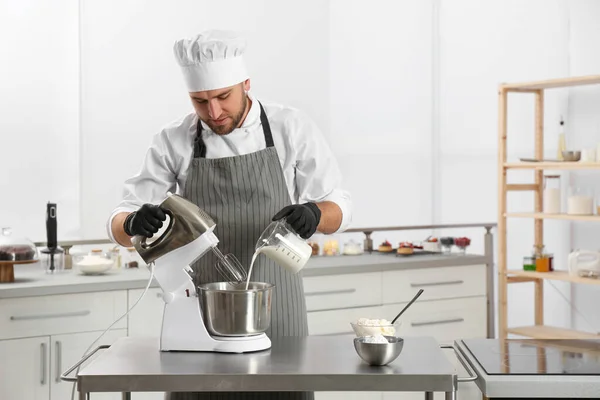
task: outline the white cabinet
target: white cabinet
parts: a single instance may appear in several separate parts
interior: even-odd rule
[[[349,323],[363,317],[372,318],[372,316],[377,316],[381,315],[381,306],[373,307],[362,307],[325,311],[308,312],[309,335],[328,335],[353,334],[353,329]]]
[[[0,300],[0,339],[7,339],[62,334],[80,332],[101,331],[105,329],[119,317],[126,312],[127,302],[127,291],[113,291],[58,295],[28,297]],[[123,318],[114,328],[126,328],[126,322]]]
[[[50,341],[48,337],[7,340],[0,341],[0,400],[48,400],[50,391]]]
[[[307,311],[314,311],[321,310],[380,305],[382,301],[381,283],[382,275],[379,271],[372,273],[367,273],[345,274],[322,276],[308,277],[303,278],[305,298],[306,297]]]
[[[425,290],[418,300],[420,302],[431,300],[450,299],[477,296],[486,296],[486,265],[472,265],[470,266],[459,266],[436,268],[413,269],[383,272],[383,304],[409,302],[419,289]]]
[[[71,398],[71,385],[60,380],[60,374],[80,359],[87,348],[104,330],[126,311],[127,303],[127,292],[123,290],[102,292],[30,297],[0,300],[0,340],[0,370],[0,399],[5,400],[39,399],[48,400],[63,400]],[[127,322],[122,320],[100,340],[99,344],[112,343],[116,338],[127,335]],[[101,399],[121,399],[119,394],[103,395],[93,397]]]
[[[84,353],[92,343],[103,332],[90,332],[88,333],[78,333],[52,336],[50,342],[50,386],[50,400],[66,400],[71,398],[71,392],[73,387],[73,383],[60,381],[60,375],[68,368],[73,365],[83,357]],[[124,328],[117,330],[108,331],[94,346],[90,351],[96,347],[102,345],[109,345],[115,342],[118,338],[127,336],[127,332]],[[120,400],[122,397],[120,393],[95,393],[91,396],[95,400]],[[82,365],[83,367],[91,362],[102,353],[102,349]],[[75,376],[75,371],[69,376]]]
[[[450,344],[456,339],[463,338],[486,337],[486,306],[487,302],[485,297],[473,297],[419,302],[418,299],[402,316],[398,334],[402,336],[428,336],[433,337],[440,343]],[[383,306],[383,314],[393,318],[407,303],[392,304]]]

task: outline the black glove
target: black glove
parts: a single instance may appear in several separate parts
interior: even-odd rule
[[[150,204],[144,204],[139,210],[128,215],[124,223],[124,230],[127,235],[132,236],[141,235],[150,238],[163,226],[163,221],[166,221],[166,216],[163,210],[159,206]]]
[[[321,211],[315,203],[306,203],[304,204],[290,205],[285,207],[276,214],[272,219],[274,221],[287,217],[287,221],[290,225],[303,239],[307,239],[315,233],[321,217]]]

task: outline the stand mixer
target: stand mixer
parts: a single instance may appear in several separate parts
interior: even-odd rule
[[[237,262],[234,257],[223,256],[217,248],[219,241],[214,232],[216,225],[213,219],[205,212],[179,195],[169,193],[167,197],[160,205],[169,218],[166,229],[161,236],[149,244],[145,237],[137,236],[132,239],[132,243],[142,258],[148,265],[153,264],[155,278],[163,292],[165,305],[160,340],[160,351],[201,351],[239,353],[264,350],[271,348],[271,340],[264,334],[270,323],[271,300],[273,284],[254,282],[245,290],[245,272]],[[223,274],[224,266],[229,275],[225,277],[226,281],[200,285],[197,291],[191,276],[192,270],[191,265],[210,250],[214,251],[220,261],[215,267]]]

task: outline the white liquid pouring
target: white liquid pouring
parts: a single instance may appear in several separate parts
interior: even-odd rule
[[[284,237],[278,234],[276,236],[279,241],[278,245],[270,245],[261,247],[256,250],[252,258],[249,270],[245,289],[248,290],[248,288],[252,273],[254,264],[259,254],[263,253],[278,264],[294,274],[300,271],[304,266],[312,254],[312,247],[292,233]]]

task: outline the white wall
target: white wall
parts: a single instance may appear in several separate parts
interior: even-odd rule
[[[565,1],[519,0],[488,2],[472,0],[440,1],[440,84],[439,131],[441,156],[439,177],[440,193],[439,201],[440,223],[460,222],[497,221],[498,171],[497,147],[498,108],[497,87],[500,82],[516,82],[568,76],[567,10]],[[509,95],[508,116],[508,157],[514,161],[523,156],[533,157],[534,139],[534,104],[532,95]],[[533,244],[533,221],[510,219],[508,223],[508,269],[519,269],[522,264],[522,257],[530,254]],[[509,286],[509,325],[529,325],[533,324],[533,291],[530,283]],[[556,153],[557,133],[555,129],[561,113],[566,115],[566,95],[550,91],[545,100],[546,151],[551,158]],[[566,269],[565,262],[569,245],[568,223],[548,220],[545,238],[547,249],[555,254],[558,269]],[[569,322],[569,306],[549,288],[545,291],[547,303],[545,323],[562,326]],[[510,211],[531,211],[533,207],[533,195],[528,193],[510,193],[508,205]],[[533,174],[511,172],[508,177],[512,183],[532,182]],[[566,296],[570,297],[568,285],[555,284]]]
[[[344,173],[345,185],[352,194],[354,206],[353,227],[412,225],[427,224],[431,218],[431,144],[432,98],[431,63],[432,1],[415,0],[391,2],[384,0],[375,0],[367,8],[364,1],[332,0],[330,4],[330,84],[329,99],[331,110],[331,143]],[[397,240],[399,235],[381,234],[376,240]]]
[[[592,0],[580,0],[570,5],[570,72],[575,75],[599,74],[600,68],[600,56],[597,51],[600,46],[600,25],[597,20],[600,16],[600,3]],[[568,115],[566,122],[567,145],[579,148],[596,147],[600,142],[600,90],[596,87],[582,87],[569,90]],[[594,285],[573,285],[573,299],[576,310],[571,314],[574,328],[585,331],[600,332],[600,314],[597,306],[600,301],[600,293],[598,287]],[[573,235],[572,248],[579,248],[600,251],[599,228],[596,223],[572,223]],[[600,198],[600,178],[597,171],[571,173],[572,184],[588,188],[593,191],[596,198]]]
[[[77,0],[58,0],[51,3],[34,0],[9,0],[0,2],[0,23],[1,51],[0,76],[0,134],[2,149],[0,160],[0,226],[13,228],[14,235],[45,239],[45,215],[47,202],[58,202],[59,230],[64,237],[78,235],[80,226],[79,211],[80,207],[79,164],[79,65]]]

